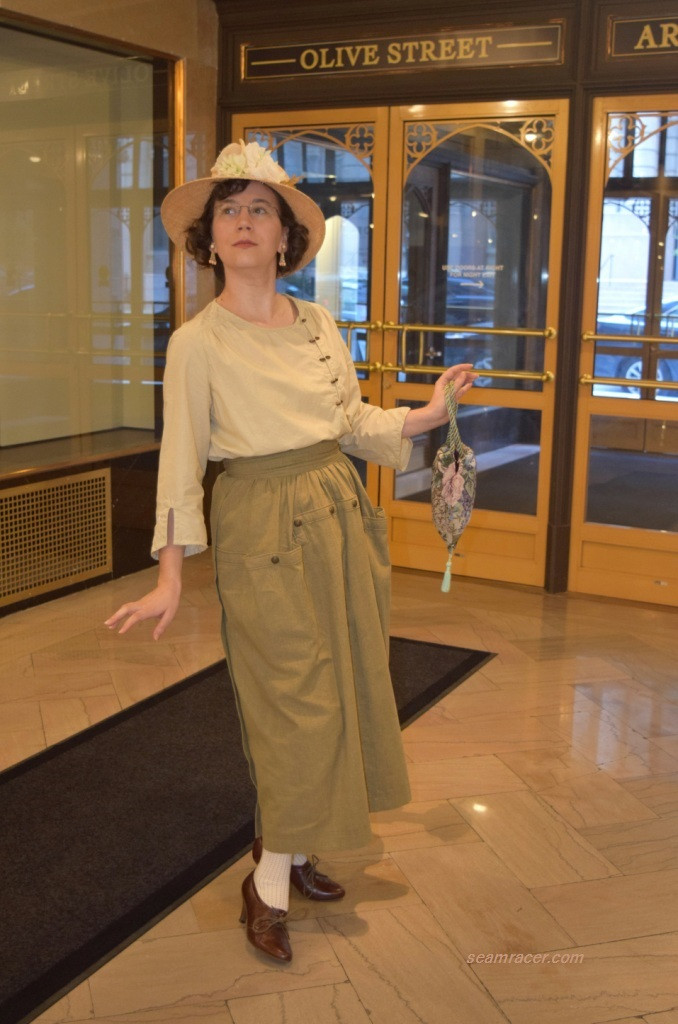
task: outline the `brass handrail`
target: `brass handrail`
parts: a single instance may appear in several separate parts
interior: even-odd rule
[[[622,335],[600,334],[591,331],[587,331],[582,334],[581,338],[583,342],[598,341],[614,341],[628,344],[629,342],[634,344],[638,343],[643,344],[678,344],[678,337],[671,338],[656,336],[634,335]]]
[[[441,376],[445,371],[447,367],[435,366],[426,367],[374,362],[355,362],[354,366],[358,369],[363,369],[369,372],[385,373],[389,372]],[[547,382],[554,380],[554,374],[550,371],[539,372],[525,371],[494,371],[481,369],[477,371],[479,376],[505,379],[526,380],[535,380]]]
[[[494,336],[518,336],[540,337],[546,340],[557,337],[556,328],[550,327],[543,329],[529,329],[520,327],[512,328],[485,328],[472,325],[441,325],[419,324],[397,324],[387,321],[382,326],[384,330],[399,330],[405,334],[417,331],[422,333],[426,332],[454,334],[480,334]]]
[[[337,327],[348,329],[350,333],[355,329],[410,332],[414,331],[440,333],[470,333],[500,336],[524,336],[541,337],[546,340],[557,337],[557,330],[552,327],[541,329],[513,328],[485,328],[461,325],[401,324],[390,321],[367,321],[361,322],[336,320]]]
[[[678,382],[662,381],[646,379],[637,379],[606,377],[597,377],[587,374],[583,374],[579,379],[579,383],[583,385],[590,385],[603,384],[621,387],[629,387],[648,388],[658,390],[674,390],[678,391]]]
[[[399,324],[389,321],[385,322],[377,321],[370,322],[336,321],[337,326],[347,331],[346,343],[350,347],[352,332],[357,329],[381,331],[401,331],[400,345],[400,364],[372,362],[354,362],[356,369],[379,373],[398,372],[414,375],[440,375],[445,371],[445,367],[408,364],[406,360],[406,334],[415,331],[420,333],[420,353],[423,360],[423,336],[425,332],[442,333],[475,333],[499,336],[523,336],[540,337],[545,340],[557,337],[556,329],[550,327],[542,330],[518,328],[477,328],[454,325]],[[555,378],[552,371],[535,372],[522,371],[481,370],[479,376],[501,379],[551,381]]]

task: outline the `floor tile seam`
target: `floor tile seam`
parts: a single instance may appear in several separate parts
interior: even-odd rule
[[[598,823],[602,826],[611,826],[646,822],[659,820],[661,816],[657,815],[642,799],[627,791],[620,781],[613,778],[601,767],[597,766],[594,771],[580,774],[571,780],[567,780],[547,787],[542,787],[538,792],[542,799],[554,791],[570,788],[575,783],[585,780],[589,780],[593,777],[607,779],[615,785],[624,790],[625,796],[641,805],[650,812],[648,818],[624,818]],[[580,833],[582,829],[598,827],[595,825],[585,825],[581,826],[572,826]]]
[[[645,882],[650,875],[663,876],[661,888],[664,893],[666,889],[666,874],[674,874],[678,883],[678,868],[674,868],[628,875],[618,871],[613,875],[606,877],[587,879],[582,879],[546,885],[535,886],[530,888],[530,892],[546,909],[545,899],[549,899],[549,895],[545,894],[545,890],[552,891],[556,889],[560,890],[564,899],[568,896],[567,890],[571,890],[575,887],[579,888],[588,887],[622,888],[631,886],[641,880]]]
[[[433,909],[424,901],[422,901],[425,908],[442,932],[450,946],[450,950],[458,962],[459,969],[472,976],[475,984],[479,986],[484,993],[486,997],[510,1024],[493,995],[488,989],[483,981],[476,973],[468,962],[467,959],[468,954],[465,955],[445,927],[442,921],[438,919]],[[405,910],[408,908],[394,908],[393,917],[398,910]]]
[[[623,734],[623,738],[619,741],[633,750],[637,747],[642,748],[649,742],[654,742],[651,738],[645,736],[622,721],[612,719],[608,711],[601,709],[601,713],[595,717],[599,724],[605,725]],[[579,711],[568,712],[557,717],[567,719],[576,715],[587,716],[587,720],[591,720],[591,713],[583,710]],[[553,717],[547,713],[532,716],[539,719]],[[575,747],[575,741],[571,740],[571,746]]]
[[[601,939],[587,942],[577,942],[575,939],[573,947],[565,947],[544,951],[553,953],[566,952],[583,952],[596,949],[598,947],[629,943],[646,939],[655,939],[675,936],[678,940],[678,929],[663,929],[655,932],[642,932],[632,935],[616,938]],[[675,963],[675,952],[649,955],[664,955],[671,958]],[[615,958],[615,954],[611,953],[609,957],[596,957],[597,960]],[[566,930],[562,925],[558,926],[567,934]]]
[[[577,846],[583,847],[583,852],[590,856],[593,860],[601,862],[601,867],[610,868],[610,875],[591,878],[579,878],[564,882],[552,883],[557,886],[562,885],[579,884],[589,882],[597,882],[620,876],[621,872],[580,835],[577,831],[564,820],[553,807],[540,799],[540,795],[526,787],[520,790],[509,791],[509,793],[522,793],[527,792],[534,797],[546,815],[553,819],[554,824],[564,829]],[[489,838],[479,834],[488,847],[494,854],[528,891],[533,893],[535,889],[548,887],[541,885],[532,886],[525,883],[504,860],[500,853]],[[474,797],[451,798],[456,801],[474,799]],[[549,841],[555,852],[558,848]],[[467,820],[460,808],[456,808]],[[484,794],[493,796],[497,794]],[[576,873],[576,868],[571,869]]]
[[[604,703],[605,698],[602,694],[599,698],[592,696],[583,697],[588,701],[607,713],[623,721],[624,715],[638,717],[642,710],[632,706],[615,709],[614,705],[606,707]],[[655,706],[660,710],[666,709],[678,714],[678,703],[658,694],[651,697],[638,694],[643,700],[648,702],[647,706],[647,714],[651,715],[654,709],[651,705]],[[660,739],[678,736],[678,726],[670,732],[659,732],[649,733],[645,738],[652,739]]]
[[[537,754],[542,751],[556,756],[567,756],[572,748],[564,743],[557,747],[545,747],[524,751],[506,751],[498,752],[496,756],[511,770],[521,778],[531,790],[537,793],[552,786],[550,782],[547,786],[536,785],[534,781],[523,777],[516,769],[506,762],[507,757],[512,758],[516,753]],[[573,781],[580,778],[584,778],[602,771],[594,762],[589,762],[591,768],[573,776]],[[569,772],[573,770],[566,765],[562,767],[544,768],[544,772],[564,771]],[[564,784],[568,781],[563,779],[563,783],[553,783],[553,785]],[[581,760],[589,760],[580,756]]]
[[[378,969],[356,942],[351,941],[353,936],[339,932],[340,936],[346,940],[356,956],[361,960],[366,970],[377,977],[389,990],[393,992],[400,1003],[411,1009],[410,1000],[401,995],[398,987],[389,976],[384,974],[382,970]],[[330,937],[327,936],[334,953],[349,981],[351,980],[349,971],[341,959],[340,953],[336,951]],[[425,1023],[413,1009],[413,1015],[424,1024]],[[328,922],[332,919],[327,917]],[[373,1016],[368,1014],[369,1019]]]
[[[441,929],[447,938],[461,967],[471,973],[481,985],[491,1000],[496,1003],[495,997],[487,990],[484,982],[473,969],[473,965],[469,964],[467,958],[469,954],[461,949],[454,937],[446,928],[444,916],[438,916],[435,907],[430,905],[424,898],[420,897],[423,905]],[[560,949],[567,950],[571,948],[576,948],[576,941],[573,935],[556,920],[547,908],[540,907],[550,920],[557,931],[572,941],[572,947],[558,947],[539,949],[531,952],[555,952]],[[527,887],[518,879],[514,876],[519,885],[529,894]],[[407,876],[405,869],[401,868],[402,872]],[[415,884],[410,882],[411,886],[416,889]]]
[[[443,945],[457,963],[460,970],[470,973],[487,998],[498,1008],[496,1000],[487,989],[483,981],[475,973],[467,963],[463,953],[445,927],[443,921],[439,919],[434,910],[420,896],[420,906],[426,910],[445,937],[446,941]],[[400,910],[405,910],[409,908],[403,906],[388,909],[368,910],[364,912],[366,916],[370,914],[388,914],[396,919],[401,927],[406,927],[393,912]],[[330,921],[330,916],[322,920]],[[414,938],[418,938],[414,933],[410,932]],[[360,952],[361,958],[366,959]]]
[[[475,720],[482,719],[483,723],[494,723],[500,724],[507,719],[517,719],[521,721],[540,718],[545,716],[559,713],[559,705],[555,702],[552,707],[541,705],[528,705],[504,711],[498,711],[486,713],[481,712],[462,714],[451,720],[452,724],[470,725],[477,724]],[[581,702],[587,698],[580,698],[571,705],[575,709],[579,708],[580,712],[575,711],[570,713],[587,713],[587,708]],[[495,691],[487,691],[494,695]]]
[[[618,849],[622,856],[628,852],[629,857],[642,857],[643,853],[639,850],[634,854],[635,849],[645,847],[654,847],[658,845],[663,849],[662,845],[673,839],[678,840],[678,827],[674,835],[660,836],[653,838],[634,837],[627,840],[624,835],[617,839],[610,836],[609,841],[605,841],[603,846],[595,849]],[[614,834],[615,825],[602,825],[600,826],[592,826],[586,830],[589,834],[582,837],[588,840],[600,837],[607,839],[605,834],[608,830]],[[637,825],[642,826],[643,822],[620,823],[622,826],[627,824],[631,826]],[[621,874],[636,874],[641,872],[633,871],[622,871]],[[673,819],[658,819],[659,822]],[[646,854],[654,851],[647,849]],[[650,826],[653,822],[647,821]],[[601,829],[597,832],[593,829]],[[670,851],[667,849],[667,857]]]
[[[678,758],[664,749],[654,740],[649,739],[644,742],[649,746],[645,751],[649,758],[654,752],[662,755],[662,759],[670,758],[673,763],[671,767],[671,773],[678,772]],[[641,752],[634,748],[630,748],[626,752],[615,758],[600,762],[599,766],[606,771],[615,779],[612,770],[615,765],[629,756],[636,756],[642,759]],[[644,776],[630,776],[635,780],[639,778],[653,778],[652,771]]]
[[[654,820],[659,821],[663,821],[678,816],[678,791],[673,799],[676,801],[676,809],[663,814],[659,813],[652,807],[640,796],[628,790],[624,784],[626,780],[622,780],[612,779],[616,782],[631,796],[647,807],[654,815],[654,819],[639,819],[635,824],[642,825],[643,821],[650,822]],[[603,828],[608,827],[606,822],[599,825],[586,826],[587,829]],[[635,823],[630,819],[626,822],[610,823],[610,827],[614,827],[615,824],[628,824],[632,826]],[[653,776],[647,776],[652,780]]]
[[[330,983],[324,982],[319,982],[315,984],[308,984],[301,987],[289,988],[281,988],[277,990],[258,993],[250,993],[246,995],[238,995],[227,997],[224,1001],[224,1005],[230,1010],[230,1005],[241,1003],[245,1000],[250,1000],[275,996],[282,996],[296,993],[302,991],[306,992],[314,990],[327,989],[333,989],[346,986],[353,989],[359,1002],[361,1002],[353,984],[346,975],[344,980]],[[345,970],[335,954],[338,963],[345,975]],[[175,1024],[181,1024],[180,1018]],[[209,1019],[205,1020],[209,1024]]]

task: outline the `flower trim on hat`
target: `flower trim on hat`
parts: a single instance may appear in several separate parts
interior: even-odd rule
[[[237,178],[292,185],[298,179],[290,179],[282,168],[272,157],[270,152],[255,142],[247,144],[242,140],[237,143],[232,143],[221,150],[214,165],[211,169],[212,178]]]

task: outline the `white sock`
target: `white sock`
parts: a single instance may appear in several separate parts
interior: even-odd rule
[[[287,911],[289,906],[290,871],[292,859],[292,854],[281,854],[268,851],[264,848],[259,862],[254,871],[254,884],[260,899],[270,907],[281,910]]]
[[[304,854],[294,853],[292,860],[292,864],[295,866],[301,866],[307,862],[308,858]]]

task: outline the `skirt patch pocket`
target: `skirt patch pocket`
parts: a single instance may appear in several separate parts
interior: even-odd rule
[[[241,650],[243,642],[249,649],[252,658],[259,660],[260,664],[275,662],[280,673],[285,662],[305,661],[314,650],[317,628],[315,612],[305,577],[302,548],[296,547],[289,550],[280,550],[243,556],[217,549],[216,556],[220,595],[229,633],[236,630]]]

